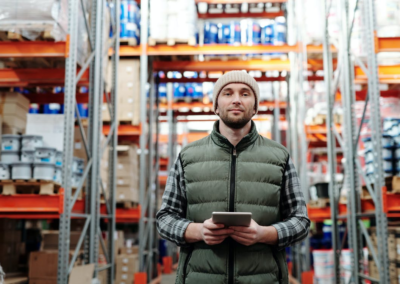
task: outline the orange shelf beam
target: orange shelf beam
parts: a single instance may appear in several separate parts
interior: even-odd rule
[[[198,18],[201,19],[206,19],[227,18],[275,18],[280,16],[284,16],[284,12],[282,11],[278,11],[280,12],[267,12],[253,13],[249,12],[245,13],[238,12],[240,13],[205,13],[207,14],[198,13]]]
[[[290,64],[289,60],[270,60],[268,61],[260,60],[238,61],[224,61],[222,65],[220,61],[206,61],[202,62],[184,61],[175,62],[157,61],[153,62],[153,67],[155,71],[221,71],[244,70],[269,71],[290,71]]]
[[[395,65],[393,66],[379,66],[378,69],[378,73],[380,83],[396,84],[400,83],[400,65]],[[355,66],[355,82],[358,83],[363,83],[367,82],[367,76],[359,66]]]
[[[17,87],[40,86],[60,86],[64,85],[65,77],[65,69],[60,68],[56,69],[37,69],[31,68],[33,69],[0,69],[0,87]],[[89,85],[89,70],[86,70],[83,75],[81,79],[78,83],[78,85]],[[78,69],[77,73],[80,71]]]
[[[137,126],[133,125],[119,125],[118,128],[118,136],[140,136],[141,134],[142,128],[141,130],[141,125]],[[106,135],[108,134],[111,126],[109,125],[103,125],[103,134]]]
[[[27,57],[31,58],[36,57],[48,57],[46,58],[55,57],[65,57],[66,53],[66,42],[58,42],[36,41],[28,41],[24,42],[0,42],[0,58],[7,58],[11,57],[16,58],[23,58]]]
[[[378,41],[378,52],[400,52],[400,37],[395,37],[391,38],[379,38]]]
[[[313,208],[309,206],[307,206],[308,210],[308,214],[311,221],[317,222],[321,222],[328,219],[331,219],[331,214],[330,207],[320,208]],[[347,214],[347,208],[346,204],[339,203],[339,216],[343,216]]]

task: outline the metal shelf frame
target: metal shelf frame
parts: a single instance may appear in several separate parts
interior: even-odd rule
[[[110,46],[104,46],[104,23],[103,18],[106,1],[97,1],[93,3],[91,13],[91,23],[84,17],[89,38],[91,53],[83,67],[77,72],[78,18],[80,14],[86,15],[87,11],[83,0],[70,0],[68,4],[68,25],[67,54],[65,62],[64,124],[63,183],[64,192],[63,209],[60,217],[57,284],[67,284],[69,276],[82,245],[84,245],[84,264],[95,263],[95,278],[99,271],[107,269],[107,283],[113,283],[114,275],[114,244],[113,240],[115,231],[115,206],[115,176],[117,133],[117,122],[116,118],[117,108],[117,72],[119,53],[119,0],[112,1],[116,8],[113,25],[116,35],[112,38]],[[106,52],[111,46],[115,52],[112,56],[112,66],[113,72],[111,98],[106,93],[112,124],[107,137],[103,143],[99,143],[102,130],[101,107],[103,100],[104,87],[103,60]],[[71,183],[73,155],[75,116],[77,120],[87,156],[87,164],[83,174],[82,180],[76,192],[72,195]],[[85,209],[84,214],[77,216],[86,220],[85,225],[71,261],[69,261],[70,220],[77,215],[72,212],[78,196],[82,190],[86,182]],[[76,93],[76,86],[79,79],[89,67],[91,71],[89,75],[89,125],[87,137],[78,111]],[[101,157],[108,147],[109,151],[109,179],[107,187],[110,192],[106,192],[99,170]],[[100,227],[100,219],[106,219],[108,226],[107,236],[108,248],[104,244]],[[101,245],[107,262],[102,268],[98,264],[99,246]],[[100,193],[104,196],[106,208],[105,212],[100,213]]]
[[[382,136],[379,98],[380,98],[378,70],[376,55],[379,50],[379,46],[375,46],[375,40],[376,30],[374,1],[367,0],[357,1],[354,11],[349,11],[349,0],[340,0],[339,5],[339,12],[341,25],[340,42],[338,57],[339,61],[334,75],[333,70],[333,63],[327,28],[327,3],[322,0],[324,39],[323,37],[325,83],[328,112],[326,126],[327,132],[329,172],[330,180],[329,188],[330,200],[330,217],[332,221],[332,246],[334,253],[334,269],[335,283],[342,283],[340,276],[341,272],[340,261],[341,251],[338,226],[339,212],[342,212],[343,205],[339,205],[340,193],[336,184],[336,139],[344,151],[345,163],[345,177],[344,188],[348,188],[349,192],[347,207],[347,228],[349,239],[349,245],[353,253],[352,269],[350,283],[361,283],[365,280],[372,280],[378,283],[389,283],[387,240],[387,218],[384,208],[383,194],[385,194],[383,172],[383,161],[381,151],[381,134]],[[370,121],[372,129],[371,133],[373,144],[375,173],[373,181],[368,179],[363,171],[357,154],[361,128],[364,122],[365,113],[369,102],[371,113]],[[365,182],[374,204],[375,212],[372,216],[376,218],[378,239],[378,251],[376,252],[372,245],[371,239],[361,219],[362,213],[362,208],[360,196],[361,182],[361,176]],[[350,50],[350,42],[355,12],[360,6],[363,22],[365,26],[365,45],[367,49],[368,61],[368,71],[364,65]],[[366,75],[368,80],[368,88],[361,124],[357,125],[353,111],[356,98],[353,84],[355,78],[353,60],[354,58]],[[379,270],[380,279],[373,279],[363,273],[363,255],[362,248],[367,245]],[[340,85],[342,105],[345,111],[342,137],[338,132],[333,122],[333,106],[336,100],[336,93]],[[369,185],[374,184],[374,189]]]

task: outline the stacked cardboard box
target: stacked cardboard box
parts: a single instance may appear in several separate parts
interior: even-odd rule
[[[134,282],[134,274],[138,272],[139,270],[139,262],[138,255],[119,255],[116,259],[116,271],[115,284],[130,284]]]
[[[42,239],[43,237],[42,246],[42,250],[45,251],[51,251],[53,250],[58,251],[59,237],[59,231],[48,231],[44,230],[43,232],[42,230]],[[71,231],[70,234],[70,250],[75,250],[76,247],[78,243],[79,239],[81,235],[81,232],[75,232]]]
[[[139,125],[140,119],[140,61],[136,59],[124,59],[119,61],[118,72],[118,112],[117,117],[118,121],[130,121],[134,125]],[[112,64],[108,64],[107,87],[107,91],[111,92],[112,72]],[[107,105],[103,104],[103,121],[110,121],[110,117]]]
[[[400,277],[400,261],[400,228],[396,227],[388,227],[388,242],[389,266],[390,284],[398,284]],[[379,279],[379,271],[376,264],[373,259],[371,253],[369,253],[368,262],[369,271],[369,275],[374,278]],[[378,241],[376,230],[376,227],[372,227],[370,230],[370,234],[371,240],[373,244],[375,252],[378,252],[378,247],[377,249]]]
[[[139,202],[139,171],[137,149],[135,145],[118,146],[118,160],[116,172],[117,172],[117,190],[116,198],[117,202]]]
[[[2,134],[20,134],[25,133],[26,126],[27,122],[27,115],[29,111],[30,102],[25,96],[19,93],[13,92],[0,92],[0,116],[2,119]]]
[[[18,220],[8,219],[0,219],[0,263],[5,273],[16,272],[18,269],[19,258],[21,245],[21,230],[17,229]]]

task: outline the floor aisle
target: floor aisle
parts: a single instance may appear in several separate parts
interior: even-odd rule
[[[166,275],[168,274],[163,274],[162,277],[161,284],[175,284],[175,282],[176,272],[171,273],[173,274]]]

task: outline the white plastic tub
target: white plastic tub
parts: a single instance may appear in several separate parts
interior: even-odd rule
[[[31,163],[23,162],[16,162],[11,165],[12,169],[12,179],[16,179],[27,180],[32,179],[32,165]]]
[[[38,163],[34,163],[33,166],[33,175],[34,179],[47,180],[52,181],[50,180],[54,180],[55,166],[55,164],[52,164],[40,162]]]
[[[33,150],[22,150],[21,153],[21,162],[26,162],[33,163],[35,160],[35,151]]]
[[[39,135],[22,135],[21,139],[22,149],[23,150],[29,150],[34,151],[36,148],[44,146],[43,145],[43,137]]]
[[[393,171],[393,160],[391,159],[385,159],[387,160],[383,160],[383,168],[384,172],[388,172]]]
[[[384,147],[382,150],[382,158],[385,159],[392,159],[393,157],[393,147]]]
[[[82,174],[84,170],[84,160],[80,158],[74,157],[73,159],[72,172],[75,173],[80,173]]]
[[[57,151],[56,154],[56,166],[62,166],[63,160],[63,152],[61,151]]]
[[[4,163],[0,163],[0,180],[5,180],[10,179],[10,169],[8,164]]]
[[[45,147],[37,147],[35,151],[35,162],[38,163],[44,163],[55,164],[56,162],[56,154],[57,150],[55,148]]]
[[[394,154],[394,159],[400,159],[400,145],[395,149]]]
[[[81,173],[77,173],[75,171],[72,175],[72,181],[71,186],[76,188],[78,187],[80,183],[82,178],[82,174]]]
[[[2,135],[2,151],[19,151],[20,149],[20,135],[4,134],[6,135]]]
[[[9,164],[11,164],[19,161],[20,157],[19,156],[19,151],[2,151],[1,154],[1,162]]]
[[[58,166],[55,167],[54,176],[54,182],[61,184],[62,184],[62,167]]]

